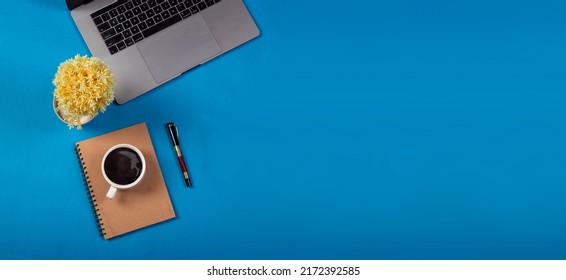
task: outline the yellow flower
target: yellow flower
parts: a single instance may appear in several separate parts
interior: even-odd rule
[[[94,117],[100,112],[104,112],[106,108],[114,99],[114,91],[113,89],[115,82],[113,75],[108,66],[100,58],[75,55],[77,56],[60,64],[56,73],[53,82],[55,89],[53,93],[58,103],[57,110],[65,112],[70,129],[76,125],[80,130],[81,126],[80,119],[85,116]]]

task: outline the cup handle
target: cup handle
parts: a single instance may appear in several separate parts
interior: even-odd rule
[[[107,198],[109,199],[113,199],[116,193],[117,189],[116,187],[112,186],[111,185],[106,195]]]

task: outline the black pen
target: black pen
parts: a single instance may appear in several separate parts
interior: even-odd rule
[[[178,137],[178,132],[177,128],[174,123],[170,122],[167,125],[177,156],[187,187],[191,187],[191,183],[189,175],[188,170],[184,161],[183,155],[182,155],[180,147],[180,143]]]

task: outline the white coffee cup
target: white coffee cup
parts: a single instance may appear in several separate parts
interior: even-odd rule
[[[139,184],[142,180],[145,174],[146,168],[146,163],[143,153],[136,147],[130,144],[118,144],[108,149],[103,158],[101,165],[102,174],[107,182],[109,183],[110,187],[106,195],[106,198],[113,199],[118,189],[122,190],[129,189]]]

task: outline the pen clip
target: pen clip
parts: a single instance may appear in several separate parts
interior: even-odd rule
[[[178,131],[174,123],[171,122],[167,124],[173,143],[175,146],[179,146]]]

